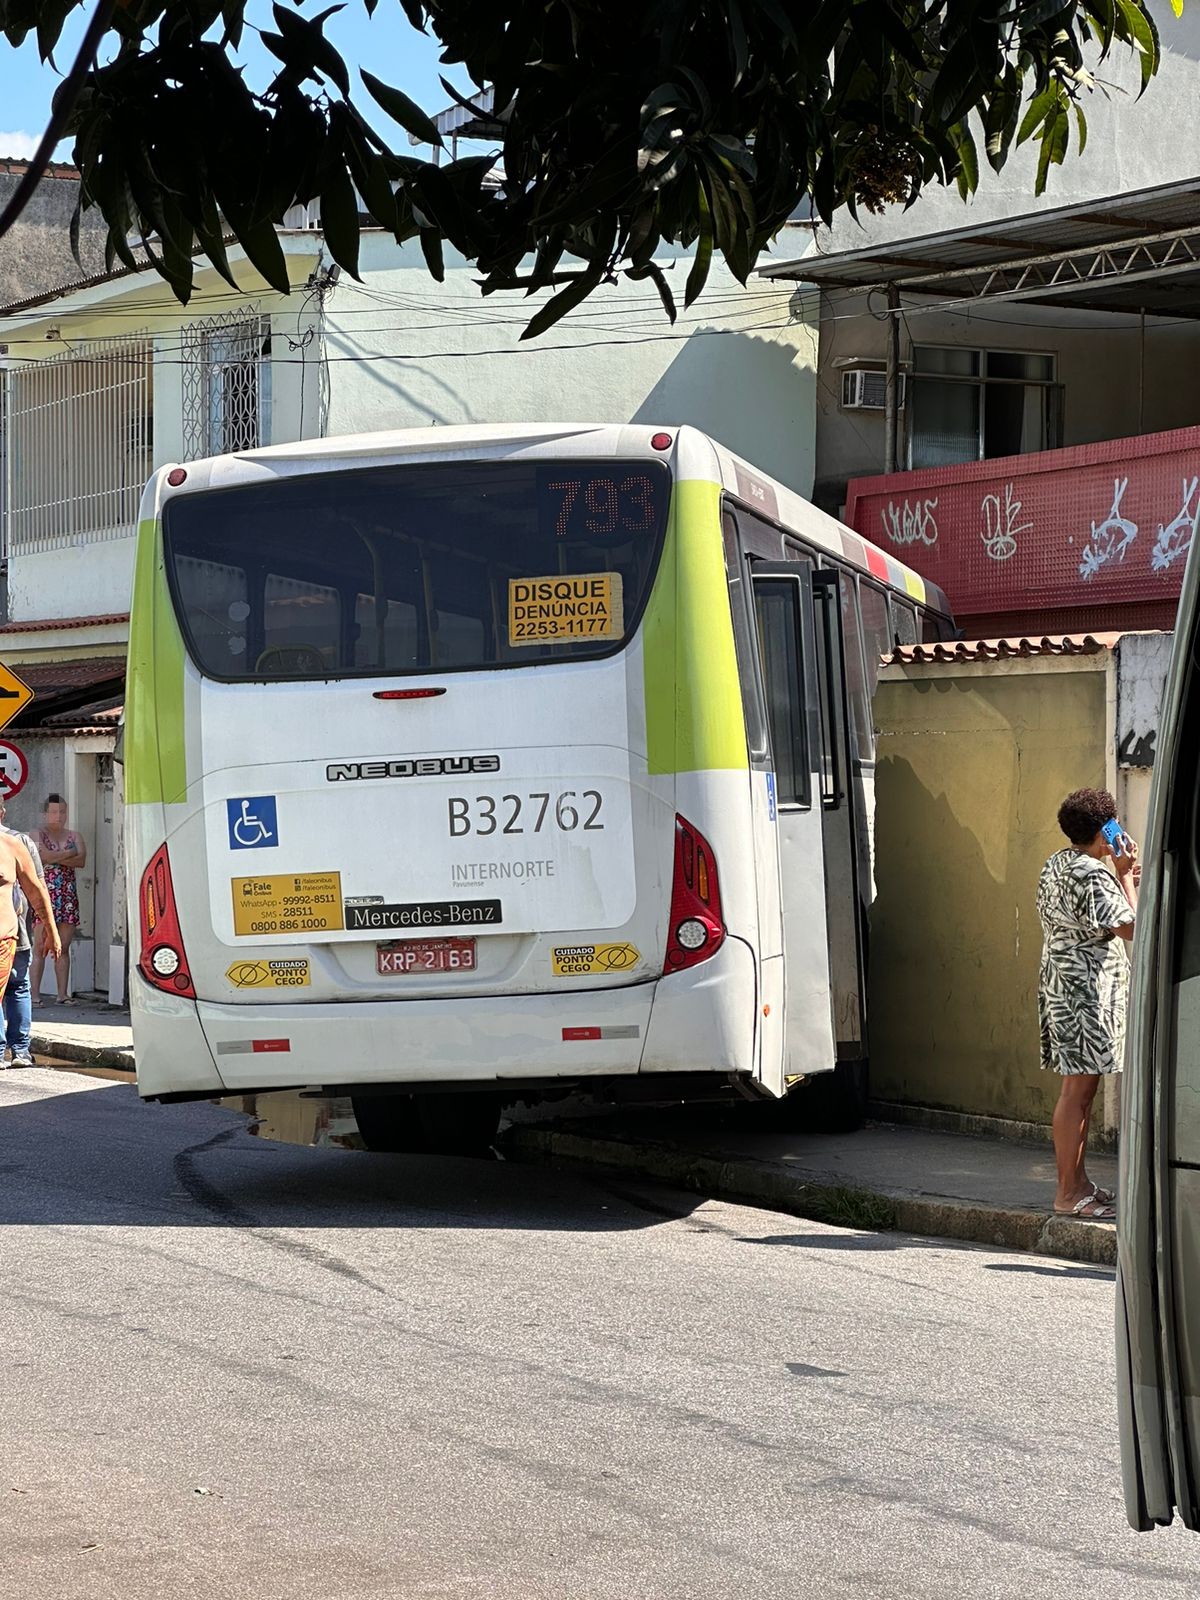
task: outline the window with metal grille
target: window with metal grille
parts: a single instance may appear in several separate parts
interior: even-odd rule
[[[127,536],[134,531],[141,492],[152,469],[153,357],[151,342],[143,335],[81,343],[59,356],[10,367],[4,376],[4,492],[0,499],[5,554],[16,555],[69,547],[84,539],[91,541]]]
[[[231,313],[186,324],[182,331],[183,359],[183,443],[185,460],[258,448],[269,440],[271,327],[269,317]]]

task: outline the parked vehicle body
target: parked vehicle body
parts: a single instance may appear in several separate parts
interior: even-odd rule
[[[1133,956],[1132,995],[1124,1074],[1118,1214],[1119,1257],[1117,1311],[1119,1409],[1126,1510],[1136,1530],[1171,1522],[1177,1512],[1189,1528],[1200,1526],[1200,826],[1200,563],[1193,541],[1177,617],[1172,658],[1160,720]]]
[[[132,616],[126,742],[126,811],[139,1089],[146,1098],[185,1098],[299,1087],[352,1096],[368,1142],[394,1146],[415,1113],[437,1145],[486,1137],[502,1102],[590,1083],[669,1100],[730,1090],[778,1100],[803,1078],[815,1088],[801,1113],[846,1127],[862,1119],[868,1048],[865,975],[873,800],[872,690],[879,657],[896,642],[949,636],[953,625],[941,591],[693,429],[551,425],[426,430],[306,442],[161,469],[143,500]]]

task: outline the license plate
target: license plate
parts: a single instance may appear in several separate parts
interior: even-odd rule
[[[445,939],[395,941],[377,946],[377,970],[380,975],[413,975],[417,974],[474,971],[476,964],[476,941],[472,939]]]

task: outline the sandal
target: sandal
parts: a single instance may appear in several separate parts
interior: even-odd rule
[[[1109,1202],[1102,1201],[1096,1193],[1089,1193],[1083,1197],[1071,1208],[1065,1211],[1055,1207],[1055,1215],[1092,1221],[1116,1222],[1116,1208]]]
[[[1115,1191],[1103,1187],[1094,1183],[1092,1184],[1092,1197],[1102,1204],[1109,1205],[1114,1205],[1116,1198]]]

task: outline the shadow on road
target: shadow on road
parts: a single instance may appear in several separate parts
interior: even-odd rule
[[[0,1226],[82,1225],[277,1228],[465,1228],[573,1232],[642,1230],[690,1215],[702,1198],[649,1186],[645,1199],[634,1182],[617,1192],[581,1176],[497,1160],[387,1155],[270,1142],[251,1136],[246,1118],[209,1102],[174,1106],[145,1105],[128,1084],[74,1080],[69,1089],[47,1091],[46,1073],[4,1077],[0,1116]]]
[[[894,1251],[924,1248],[947,1248],[947,1241],[939,1238],[928,1238],[897,1232],[853,1232],[840,1231],[825,1233],[799,1233],[758,1237],[740,1236],[736,1242],[754,1245],[818,1248],[824,1251]]]
[[[1093,1280],[1112,1283],[1115,1277],[1115,1268],[1092,1268],[1084,1266],[1063,1266],[1018,1262],[985,1263],[985,1270],[1000,1272],[1030,1274],[1062,1279]]]

